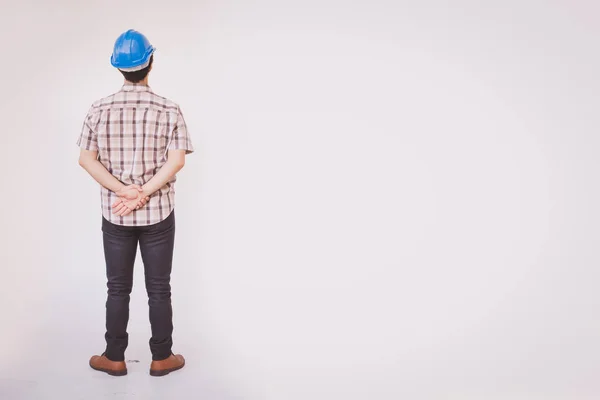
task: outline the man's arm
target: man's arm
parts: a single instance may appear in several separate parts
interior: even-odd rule
[[[142,196],[141,195],[142,188],[137,185],[125,185],[112,175],[98,160],[98,151],[96,151],[81,149],[80,153],[79,162],[80,166],[84,168],[100,185],[113,192],[118,196],[128,199],[137,199],[141,196],[142,198],[139,202],[139,206],[145,205],[148,199]]]
[[[100,185],[113,192],[118,192],[126,186],[112,175],[98,160],[98,151],[93,151],[82,149],[80,150],[79,165],[85,169]]]
[[[105,188],[115,193],[119,197],[123,197],[129,199],[139,199],[138,208],[146,204],[148,199],[142,196],[140,185],[125,185],[112,175],[98,160],[98,148],[97,135],[92,126],[96,126],[99,115],[93,105],[86,117],[77,143],[80,148],[79,164],[101,185]]]
[[[167,161],[160,169],[157,174],[150,179],[143,187],[143,195],[150,196],[163,187],[185,166],[185,155],[193,152],[194,148],[192,144],[182,112],[178,106],[174,122],[174,127],[170,137],[167,156]]]
[[[151,195],[163,187],[184,167],[186,151],[184,150],[169,150],[167,154],[167,161],[160,169],[146,184],[142,186],[142,190],[145,196],[149,196]]]

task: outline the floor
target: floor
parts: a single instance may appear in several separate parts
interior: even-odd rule
[[[151,377],[148,372],[151,359],[146,343],[139,340],[131,344],[127,352],[128,375],[123,377],[114,377],[92,370],[88,365],[89,356],[97,351],[92,350],[100,341],[87,331],[78,337],[64,337],[66,330],[61,332],[45,332],[42,340],[37,341],[30,351],[15,357],[11,363],[2,363],[0,379],[0,400],[68,400],[141,399],[146,400],[163,399],[195,399],[230,400],[246,398],[232,389],[232,383],[224,381],[222,370],[216,371],[214,362],[206,362],[204,352],[196,347],[180,343],[180,347],[185,348],[186,368],[164,377]]]

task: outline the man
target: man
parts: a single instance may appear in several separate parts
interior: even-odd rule
[[[94,103],[87,114],[78,143],[81,150],[79,163],[101,186],[101,200],[103,215],[102,227],[107,276],[108,295],[106,305],[106,351],[100,356],[93,356],[89,363],[93,369],[117,376],[128,374],[124,354],[128,344],[129,299],[132,288],[134,262],[139,244],[144,266],[146,288],[148,295],[152,336],[149,342],[153,360],[150,367],[150,375],[162,376],[182,368],[186,364],[183,356],[172,354],[172,315],[170,279],[175,231],[174,192],[175,175],[184,166],[186,154],[193,152],[193,147],[179,106],[172,101],[154,94],[148,85],[148,76],[153,64],[154,48],[145,36],[135,30],[128,30],[116,39],[111,62],[124,76],[125,82],[120,91]]]

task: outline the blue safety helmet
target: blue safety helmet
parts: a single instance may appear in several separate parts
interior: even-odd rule
[[[155,49],[144,35],[137,31],[130,29],[119,36],[115,43],[113,53],[111,57],[111,62],[112,66],[117,68],[122,71],[127,72],[137,71],[147,67],[149,64],[151,56]]]

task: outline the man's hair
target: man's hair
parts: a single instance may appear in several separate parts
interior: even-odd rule
[[[137,83],[145,79],[148,74],[153,63],[153,55],[151,55],[148,66],[140,70],[131,72],[127,72],[120,70],[120,71],[128,82]]]

